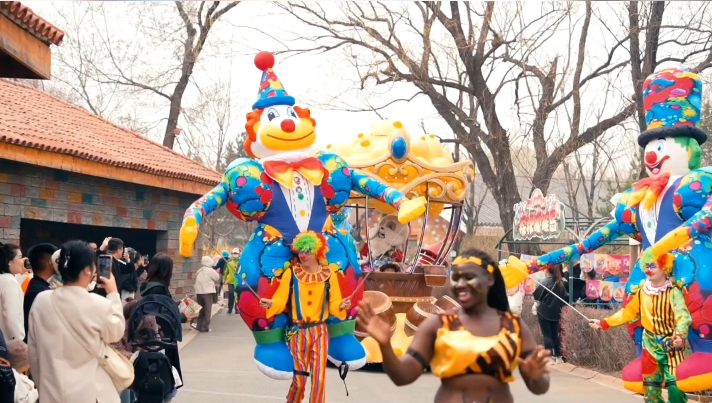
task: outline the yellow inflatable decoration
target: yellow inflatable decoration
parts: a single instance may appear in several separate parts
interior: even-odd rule
[[[379,181],[384,182],[397,189],[410,198],[425,196],[430,203],[429,214],[433,218],[441,213],[445,204],[462,203],[467,195],[467,184],[474,179],[474,167],[471,161],[453,162],[450,151],[443,146],[437,136],[430,134],[412,137],[400,121],[381,121],[372,124],[368,132],[358,134],[350,143],[330,144],[325,148],[346,160],[350,166]],[[385,214],[393,213],[394,209],[389,205],[373,200],[369,200],[369,208],[374,208]],[[351,202],[363,205],[366,201],[361,197],[354,197]]]

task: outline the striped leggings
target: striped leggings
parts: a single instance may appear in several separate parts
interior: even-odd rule
[[[309,403],[326,403],[325,385],[326,381],[325,376],[327,362],[328,344],[328,334],[326,324],[322,324],[298,330],[291,338],[288,343],[294,360],[294,376],[287,397],[287,403],[301,403],[305,394],[307,376],[311,376],[311,391]]]

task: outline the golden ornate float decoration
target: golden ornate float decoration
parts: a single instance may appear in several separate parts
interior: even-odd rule
[[[344,158],[351,167],[378,181],[384,182],[399,190],[409,198],[424,196],[430,201],[429,213],[431,217],[439,215],[446,204],[461,204],[467,196],[467,188],[474,179],[475,170],[472,161],[453,162],[450,152],[442,144],[437,136],[431,134],[412,136],[400,121],[380,121],[371,125],[368,132],[359,134],[349,143],[329,144],[326,148]],[[390,206],[375,200],[369,200],[369,206],[385,214],[393,213],[394,209]],[[354,196],[348,203],[365,204],[365,198]]]

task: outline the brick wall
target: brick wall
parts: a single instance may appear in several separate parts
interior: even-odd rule
[[[157,231],[156,251],[166,253],[174,259],[173,292],[176,296],[189,295],[193,293],[193,277],[199,267],[200,243],[193,257],[185,259],[178,255],[179,231],[185,209],[199,196],[152,187],[138,185],[36,166],[0,159],[0,241],[19,244],[22,218],[38,220],[97,226],[153,230]]]

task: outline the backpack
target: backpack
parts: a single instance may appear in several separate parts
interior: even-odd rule
[[[0,332],[0,403],[14,403],[16,382],[12,367],[10,362],[10,358],[5,339],[1,331]]]
[[[166,355],[157,351],[149,351],[147,352],[140,352],[134,363],[134,369],[135,377],[134,382],[131,388],[136,394],[136,403],[163,403],[165,395],[169,393],[174,387],[175,381],[173,376],[171,363]]]

